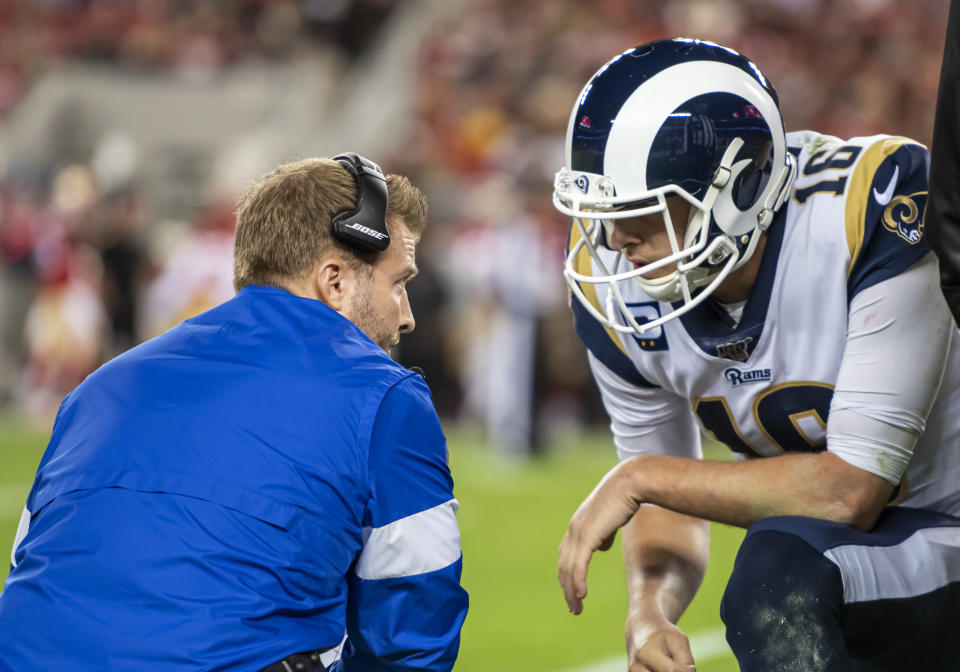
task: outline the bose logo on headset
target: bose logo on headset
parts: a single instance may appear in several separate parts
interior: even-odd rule
[[[388,234],[381,233],[362,225],[358,222],[354,222],[353,224],[347,225],[347,228],[356,230],[368,236],[381,240],[388,238]]]
[[[355,153],[345,153],[332,157],[353,176],[357,184],[357,202],[354,208],[339,212],[332,219],[332,231],[335,237],[345,244],[361,252],[381,252],[389,246],[390,239],[386,226],[387,185],[382,171],[378,165]]]

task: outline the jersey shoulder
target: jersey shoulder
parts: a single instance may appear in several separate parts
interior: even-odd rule
[[[810,131],[787,133],[788,146],[799,162],[791,206],[799,219],[805,214],[812,218],[835,221],[843,227],[842,241],[846,248],[848,292],[850,298],[867,287],[900,273],[924,256],[929,249],[923,234],[923,214],[926,203],[930,154],[922,144],[905,137],[880,135],[843,139]]]

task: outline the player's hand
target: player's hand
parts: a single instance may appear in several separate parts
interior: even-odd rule
[[[632,471],[636,468],[636,457],[621,463],[609,471],[573,515],[559,548],[558,576],[569,610],[576,615],[582,612],[582,599],[587,595],[586,577],[589,563],[593,553],[598,550],[607,550],[612,546],[617,530],[628,522],[642,502],[633,491]]]
[[[652,621],[644,618],[628,617],[625,630],[628,659],[628,672],[691,672],[695,670],[694,661],[687,636],[675,625],[664,619]]]

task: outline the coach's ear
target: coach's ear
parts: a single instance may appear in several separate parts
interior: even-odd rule
[[[335,311],[343,313],[349,308],[351,296],[355,290],[355,272],[345,260],[337,256],[322,260],[312,273],[313,288],[318,298]]]

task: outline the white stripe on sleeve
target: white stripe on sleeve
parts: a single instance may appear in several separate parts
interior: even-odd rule
[[[919,530],[899,544],[887,546],[844,545],[829,549],[823,554],[840,567],[843,583],[844,603],[906,598],[922,595],[960,580],[960,527],[937,527]]]
[[[401,577],[422,574],[438,570],[448,566],[458,560],[461,554],[459,529],[456,518],[459,505],[455,498],[444,503],[377,528],[364,528],[364,547],[355,566],[358,578],[372,580]]]
[[[19,545],[27,535],[31,518],[31,513],[25,506],[15,535],[13,546],[11,553],[11,566],[16,567],[17,563],[15,559],[16,551]]]

